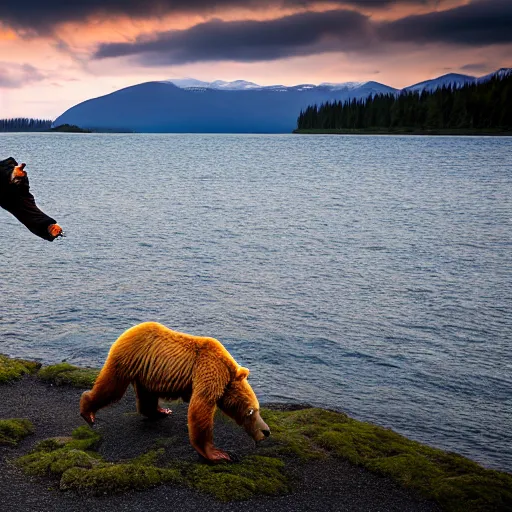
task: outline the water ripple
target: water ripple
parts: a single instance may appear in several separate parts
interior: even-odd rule
[[[511,138],[419,137],[328,137],[212,135],[0,134],[3,149],[28,165],[32,187],[41,207],[62,223],[68,238],[49,244],[36,239],[5,212],[0,210],[0,297],[0,352],[51,362],[63,360],[82,365],[101,365],[115,337],[138,321],[155,320],[182,331],[220,338],[240,363],[251,367],[251,381],[262,401],[306,402],[348,412],[355,417],[385,425],[423,442],[467,455],[490,467],[512,470],[512,359],[510,348],[512,337],[512,142]]]

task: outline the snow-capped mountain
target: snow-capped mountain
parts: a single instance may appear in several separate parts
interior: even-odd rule
[[[506,77],[510,75],[512,75],[512,68],[500,68],[500,69],[494,72],[487,75],[481,77],[477,79],[478,84],[479,83],[483,83],[490,80],[495,77],[501,79]]]
[[[434,79],[424,81],[405,88],[403,90],[411,92],[420,92],[424,90],[431,92],[443,86],[449,86],[458,88],[470,83],[483,83],[490,80],[495,77],[500,78],[500,79],[512,74],[512,68],[502,68],[494,72],[478,78],[473,76],[453,73],[447,74]]]
[[[229,81],[217,80],[210,82],[203,81],[192,78],[178,78],[162,81],[162,83],[171,83],[182,89],[205,89],[237,91],[248,90],[287,91],[291,90],[296,91],[308,91],[314,89],[321,89],[331,91],[354,91],[356,92],[361,89],[370,89],[369,94],[396,92],[396,89],[374,81],[360,82],[329,83],[325,82],[318,85],[312,84],[303,84],[291,86],[279,85],[262,86],[253,82],[242,80]]]
[[[203,81],[192,78],[178,78],[174,79],[169,79],[161,82],[164,83],[171,83],[183,89],[197,88],[223,90],[237,90],[260,89],[264,87],[254,83],[242,80],[238,80],[230,82],[221,80],[217,80],[210,82]]]
[[[433,79],[424,81],[402,89],[409,92],[420,92],[426,90],[431,92],[441,87],[446,86],[456,87],[458,88],[463,86],[468,83],[473,83],[477,78],[473,76],[451,73]]]
[[[374,81],[335,83],[263,86],[243,80],[229,81],[217,80],[210,82],[189,78],[181,78],[157,82],[148,82],[125,88],[104,96],[86,101],[69,109],[54,121],[53,125],[70,124],[95,130],[104,130],[146,132],[173,132],[290,133],[295,127],[298,114],[310,105],[319,105],[326,102],[362,99],[378,94],[400,94],[400,90]],[[444,85],[460,87],[467,83],[484,82],[495,76],[502,77],[512,74],[512,69],[505,68],[479,78],[458,74],[448,74],[407,87],[401,91],[432,91]]]
[[[319,85],[321,87],[327,87],[333,90],[346,89],[355,89],[365,84],[367,82],[352,82],[336,83],[324,82]]]
[[[211,83],[191,78],[177,78],[175,79],[171,79],[160,82],[163,83],[168,83],[173,84],[180,88],[184,89],[191,88],[208,88]]]
[[[210,83],[210,87],[215,89],[222,90],[241,90],[258,89],[262,88],[260,85],[250,82],[242,80],[238,80],[230,82],[219,80]]]

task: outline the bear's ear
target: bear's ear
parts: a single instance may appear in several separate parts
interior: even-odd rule
[[[239,367],[235,376],[235,381],[241,381],[249,376],[250,371],[247,368],[243,367]]]

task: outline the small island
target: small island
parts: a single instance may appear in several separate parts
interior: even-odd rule
[[[78,126],[74,125],[67,124],[63,124],[49,129],[48,131],[54,132],[73,133],[92,133],[92,131],[87,129],[82,128]]]

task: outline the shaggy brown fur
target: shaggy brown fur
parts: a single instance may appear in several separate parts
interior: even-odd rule
[[[83,418],[92,425],[98,410],[120,399],[124,394],[129,384],[133,384],[137,398],[137,409],[140,414],[154,418],[167,416],[172,411],[161,409],[158,405],[159,397],[172,400],[180,398],[190,403],[188,415],[189,435],[192,446],[205,458],[215,461],[230,458],[226,453],[213,446],[213,420],[216,406],[234,419],[258,442],[271,433],[259,414],[259,403],[247,379],[250,371],[240,366],[217,339],[194,336],[173,331],[162,325],[154,322],[146,322],[131,328],[121,335],[111,348],[105,364],[98,377],[92,390],[84,393],[81,398],[80,411]]]

